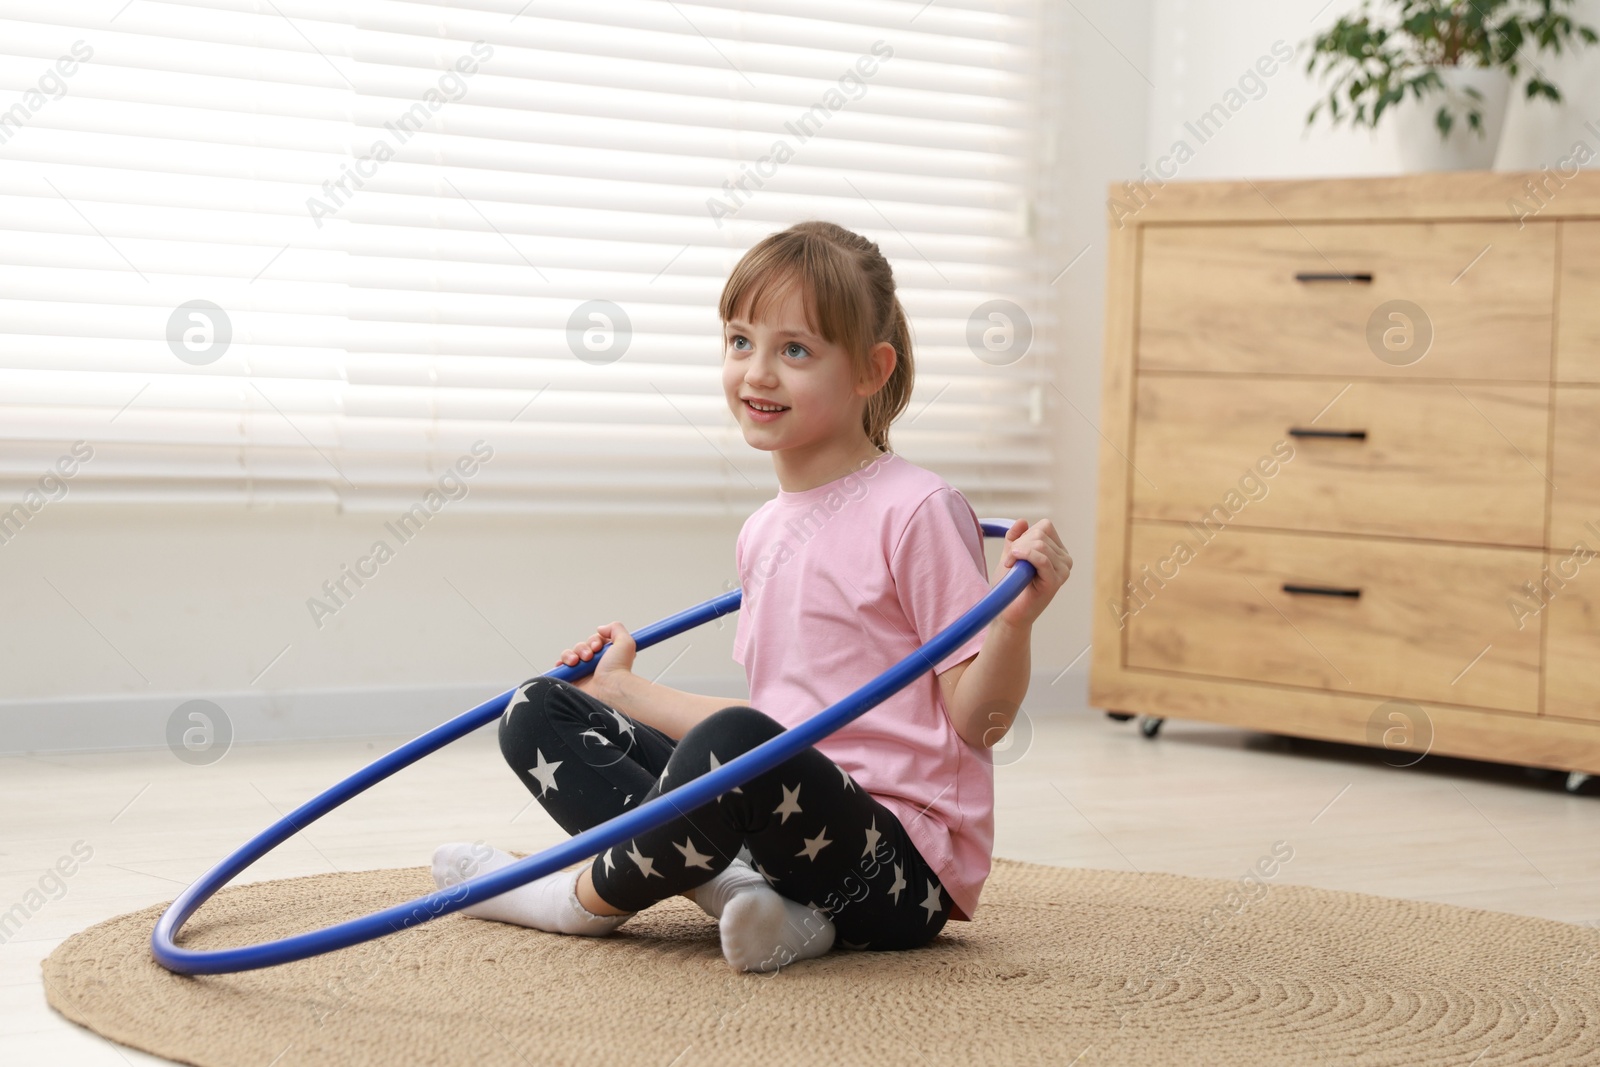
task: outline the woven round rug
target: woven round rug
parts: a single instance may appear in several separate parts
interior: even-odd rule
[[[769,974],[736,973],[722,958],[715,922],[686,900],[674,898],[635,916],[608,938],[566,937],[453,914],[377,941],[277,967],[219,976],[176,976],[153,962],[147,941],[163,904],[104,921],[66,940],[42,964],[49,1003],[64,1016],[117,1042],[199,1067],[635,1065],[654,1067],[855,1064],[937,1067],[978,1063],[1191,1065],[1297,1064],[1423,1065],[1600,1064],[1600,929],[1478,910],[1277,884],[1050,867],[996,858],[975,923],[951,922],[928,946],[905,952],[834,951]],[[434,888],[426,867],[309,876],[226,888],[190,921],[181,940],[188,948],[220,948],[288,936],[420,896]]]

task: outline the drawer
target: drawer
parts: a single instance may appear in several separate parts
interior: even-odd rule
[[[1560,286],[1558,298],[1556,376],[1561,381],[1600,383],[1600,301],[1596,301],[1595,294],[1600,293],[1600,222],[1568,222],[1562,224],[1561,243]]]
[[[1534,381],[1549,380],[1555,269],[1555,223],[1531,223],[1521,230],[1509,222],[1148,226],[1142,237],[1137,359],[1140,369]],[[1390,305],[1399,300],[1422,310],[1421,316],[1390,318]]]
[[[1547,638],[1544,714],[1600,722],[1600,557],[1595,556],[1596,542],[1591,538],[1585,551],[1550,554],[1544,591]],[[1524,597],[1526,610],[1537,608],[1537,602]]]
[[[1568,550],[1580,541],[1600,550],[1600,387],[1558,386],[1555,390],[1552,477],[1553,483],[1549,548],[1553,550]]]
[[[1206,543],[1182,525],[1132,522],[1127,571],[1135,586],[1124,607],[1126,666],[1374,696],[1374,709],[1383,699],[1402,698],[1533,713],[1538,711],[1541,618],[1524,619],[1520,630],[1506,604],[1525,581],[1538,579],[1545,553],[1531,550],[1448,545],[1228,529]],[[1286,586],[1328,591],[1360,591],[1358,596],[1284,591]]]
[[[1214,531],[1229,525],[1353,533],[1543,547],[1549,413],[1549,386],[1319,380],[1141,374],[1137,381],[1131,511],[1138,518],[1195,523]]]

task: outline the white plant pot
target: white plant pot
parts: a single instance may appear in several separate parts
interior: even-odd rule
[[[1395,123],[1400,137],[1399,154],[1406,172],[1431,171],[1484,170],[1492,168],[1499,146],[1510,88],[1510,76],[1502,69],[1443,66],[1434,68],[1444,82],[1444,93],[1431,92],[1420,100],[1409,97],[1394,108]],[[1448,101],[1457,117],[1448,138],[1441,138],[1435,122],[1436,111]],[[1466,122],[1466,107],[1474,103],[1482,111],[1482,136]],[[1475,102],[1465,90],[1469,87],[1476,89],[1482,98]]]

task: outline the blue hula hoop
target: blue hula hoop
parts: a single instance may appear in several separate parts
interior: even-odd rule
[[[182,975],[231,973],[288,963],[391,934],[495,896],[556,871],[664,823],[684,810],[693,810],[795,755],[910,684],[984,627],[1030,583],[1036,571],[1029,561],[1018,559],[1007,576],[975,605],[931,640],[878,677],[802,723],[711,771],[552,847],[493,872],[364,917],[258,945],[210,951],[183,949],[174,942],[186,920],[233,878],[284,840],[380,781],[472,731],[498,720],[517,688],[513,688],[400,746],[278,820],[198,879],[172,902],[155,925],[151,939],[152,956],[168,970]],[[643,628],[634,637],[640,650],[739,609],[743,590],[734,590]],[[608,645],[588,662],[554,668],[544,676],[569,681],[588,675],[603,656]],[[986,537],[1004,536],[1013,522],[987,518],[980,523]]]

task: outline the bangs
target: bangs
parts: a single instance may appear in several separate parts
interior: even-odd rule
[[[736,271],[725,289],[719,310],[722,320],[726,323],[737,317],[751,324],[769,320],[778,307],[798,287],[807,330],[832,342],[815,320],[815,297],[797,270],[771,263],[763,271]]]
[[[719,304],[719,313],[724,323],[742,315],[751,323],[767,319],[777,304],[798,287],[809,332],[843,349],[853,360],[865,361],[872,331],[867,303],[848,252],[817,234],[787,231],[772,235],[755,246],[741,260],[728,279]]]

